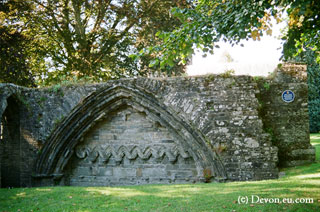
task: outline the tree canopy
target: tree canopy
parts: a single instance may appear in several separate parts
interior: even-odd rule
[[[320,46],[320,30],[320,4],[315,0],[262,0],[258,1],[254,0],[248,0],[244,1],[240,0],[195,0],[190,8],[175,8],[171,11],[174,17],[178,18],[183,23],[171,31],[160,31],[157,34],[162,41],[161,45],[155,45],[145,49],[144,54],[152,52],[161,52],[160,56],[151,62],[150,66],[159,65],[164,68],[166,64],[173,64],[173,61],[179,60],[184,65],[194,52],[195,47],[202,50],[205,53],[209,52],[213,53],[215,48],[220,47],[215,44],[221,40],[227,41],[233,44],[239,43],[244,39],[248,39],[259,40],[263,33],[272,34],[272,28],[271,19],[272,15],[279,23],[282,12],[288,13],[288,28],[283,37],[285,41],[283,55],[287,60],[296,56],[304,50],[309,49],[315,52],[317,60],[320,62],[319,50]]]
[[[294,1],[287,1],[286,4],[289,5],[287,11],[289,19],[288,24],[288,33],[282,38],[285,40],[284,49],[284,58],[289,59],[295,57],[302,53],[310,50],[314,52],[313,58],[320,64],[320,6],[319,1],[315,0],[310,0],[306,1],[300,0]],[[308,64],[311,62],[304,61]]]
[[[26,44],[27,40],[23,35],[16,31],[12,32],[6,27],[2,26],[0,29],[0,49],[1,53],[0,60],[0,82],[13,83],[19,85],[31,87],[35,86],[35,83],[32,74],[29,69],[26,60]]]
[[[290,60],[308,50],[314,52],[314,58],[320,63],[319,51],[320,47],[320,4],[315,0],[180,0],[150,0],[146,1],[132,0],[34,0],[30,1],[16,0],[11,0],[6,3],[0,5],[0,25],[2,36],[1,60],[2,66],[11,67],[15,64],[19,66],[21,79],[30,79],[27,84],[31,85],[33,80],[38,84],[48,85],[60,82],[64,80],[88,78],[94,81],[101,81],[130,76],[145,76],[151,73],[160,72],[170,75],[177,75],[184,72],[185,66],[190,59],[196,48],[201,49],[205,54],[214,52],[215,48],[219,48],[217,42],[223,40],[236,45],[245,39],[259,40],[263,33],[272,34],[271,16],[280,21],[282,12],[287,12],[288,22],[288,27],[283,36],[284,43],[283,54],[283,59]],[[14,55],[20,53],[19,62],[15,61]],[[11,81],[3,75],[1,81]],[[4,46],[10,44],[10,49]],[[7,76],[17,76],[16,73]]]
[[[186,8],[188,4],[186,0],[152,0],[148,1],[130,0],[35,0],[31,1],[13,0],[5,4],[0,13],[0,24],[30,39],[28,53],[29,61],[29,68],[34,74],[38,83],[49,84],[60,82],[61,80],[75,78],[89,78],[95,81],[102,81],[126,76],[145,75],[157,70],[148,68],[149,61],[157,55],[144,56],[138,61],[128,56],[148,46],[157,44],[161,41],[155,35],[157,31],[169,31],[180,25],[180,20],[170,15],[170,9],[175,7]],[[174,63],[174,71],[184,73],[184,66]],[[163,71],[170,74],[173,68],[168,66]]]
[[[308,82],[308,102],[309,116],[309,120],[310,124],[309,125],[311,134],[312,133],[318,133],[320,130],[320,86],[319,88],[320,82],[320,64],[316,62],[316,58],[315,57],[316,53],[310,49],[306,49],[308,50],[303,51],[297,56],[293,59],[298,62],[303,62],[307,64]]]

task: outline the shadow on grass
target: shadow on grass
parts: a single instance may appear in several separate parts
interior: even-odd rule
[[[4,199],[2,194],[5,190],[1,190],[1,211],[39,211],[233,211],[289,211],[316,211],[320,204],[259,204],[255,203],[251,204],[238,204],[238,200],[239,196],[246,196],[250,199],[255,195],[264,198],[294,198],[311,197],[316,198],[314,194],[319,193],[319,189],[313,185],[298,182],[292,182],[288,180],[269,180],[271,181],[248,182],[226,183],[197,184],[189,185],[159,185],[116,187],[65,187],[43,188],[47,191],[40,191],[34,188],[28,189],[18,189],[6,190],[7,195]]]
[[[319,173],[320,167],[320,163],[315,163],[310,165],[287,169],[288,176],[275,180],[244,182],[221,183],[178,185],[154,185],[134,186],[112,187],[57,187],[35,188],[13,189],[0,189],[0,199],[1,211],[45,211],[233,211],[316,211],[320,206],[317,200],[320,199],[320,176],[315,175]],[[257,201],[257,195],[261,198],[292,198],[292,199],[309,197],[314,198],[315,203],[311,204],[257,204],[256,202],[252,204],[238,204],[238,200],[239,196],[244,196],[249,198],[249,203],[253,196]]]
[[[317,211],[320,207],[320,168],[320,160],[315,163],[297,167],[282,169],[286,174],[283,178],[272,180],[245,182],[175,185],[154,185],[111,187],[56,187],[34,188],[4,189],[0,189],[0,212],[5,211],[44,211],[48,212],[53,211],[77,211],[81,212],[90,211],[177,211],[281,211]],[[294,200],[298,198],[313,198],[314,203],[310,204],[259,204],[255,202],[250,204],[253,196],[263,198],[291,198]],[[248,204],[238,204],[239,197],[248,197]],[[315,144],[318,153],[320,149],[320,140],[319,144]]]

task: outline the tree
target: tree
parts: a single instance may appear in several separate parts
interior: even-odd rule
[[[33,44],[29,51],[32,62],[31,69],[35,71],[39,69],[37,80],[44,84],[50,84],[73,78],[89,78],[95,81],[102,81],[122,77],[140,75],[147,75],[149,70],[148,65],[150,59],[154,58],[156,54],[142,57],[138,60],[134,60],[130,55],[141,50],[145,46],[159,43],[159,39],[155,35],[158,30],[170,30],[179,25],[180,21],[169,14],[170,8],[177,7],[185,8],[188,4],[186,0],[150,0],[146,1],[130,0],[41,0],[28,1],[15,0],[18,5],[26,5],[29,9],[18,15],[8,15],[4,18],[16,23],[20,23],[19,27],[24,29],[22,33],[31,37]],[[184,65],[174,64],[176,72],[184,72]],[[172,68],[168,67],[163,71],[170,73]]]
[[[278,1],[264,0],[257,1],[253,0],[244,1],[238,0],[198,0],[193,2],[192,7],[182,9],[178,8],[173,8],[172,15],[176,17],[183,23],[172,31],[162,31],[157,34],[162,41],[160,45],[151,46],[145,49],[144,54],[155,52],[162,52],[158,58],[151,62],[151,65],[160,63],[160,67],[165,67],[166,64],[171,64],[174,60],[180,60],[184,65],[194,52],[195,47],[201,49],[204,53],[208,52],[213,53],[216,46],[215,43],[221,40],[227,41],[233,44],[239,43],[244,39],[250,39],[259,40],[263,33],[271,34],[271,15],[280,22],[280,14],[285,10],[288,14],[289,19],[288,33],[283,37],[286,41],[284,51],[284,58],[288,59],[295,56],[306,48],[312,49],[317,55],[318,61],[320,57],[319,52],[320,45],[319,38],[320,34],[319,27],[319,18],[320,14],[319,5],[316,0],[295,0],[291,1],[287,0]]]
[[[285,40],[284,47],[284,59],[291,59],[306,51],[310,54],[309,50],[313,51],[315,55],[310,58],[314,58],[320,64],[320,30],[319,32],[320,24],[320,5],[318,1],[314,0],[305,1],[303,0],[297,0],[289,4],[290,1],[285,2],[291,6],[287,9],[289,19],[288,26],[288,33],[282,38]],[[306,59],[311,57],[303,57]],[[305,61],[309,64],[311,62]]]
[[[24,47],[25,37],[17,32],[10,32],[6,27],[0,27],[0,47],[1,51],[0,62],[0,82],[13,83],[18,85],[31,87],[35,86],[34,80],[32,74],[28,69],[26,61],[25,51]]]
[[[23,86],[34,87],[35,85],[34,78],[33,74],[29,71],[29,65],[27,57],[29,38],[23,35],[19,30],[20,29],[15,29],[3,23],[4,17],[11,12],[18,12],[16,11],[10,11],[10,6],[15,7],[14,2],[9,4],[0,4],[0,19],[1,23],[0,28],[0,81],[2,83],[12,83]]]
[[[316,133],[320,132],[320,77],[320,66],[316,61],[316,56],[315,52],[309,49],[306,49],[308,50],[302,52],[297,56],[293,58],[295,62],[303,62],[307,64],[308,80],[308,102],[309,112],[310,128],[310,132],[312,133]]]

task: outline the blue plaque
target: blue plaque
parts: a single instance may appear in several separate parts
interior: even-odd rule
[[[290,90],[285,90],[282,94],[282,99],[283,101],[288,103],[293,102],[295,97],[294,93]]]

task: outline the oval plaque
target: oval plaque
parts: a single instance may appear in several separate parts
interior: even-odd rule
[[[289,103],[294,101],[295,95],[291,90],[285,90],[282,94],[282,100],[285,102]]]

